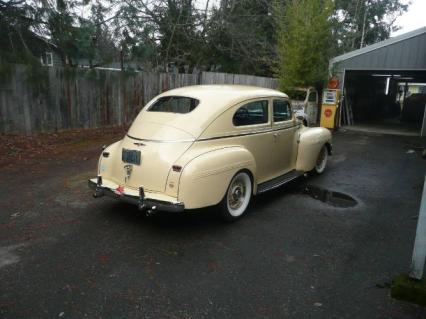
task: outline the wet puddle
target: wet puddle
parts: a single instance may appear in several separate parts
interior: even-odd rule
[[[321,188],[316,186],[311,185],[307,185],[300,189],[302,190],[299,193],[307,195],[315,199],[333,206],[342,208],[346,208],[355,206],[358,202],[352,197],[346,194]]]

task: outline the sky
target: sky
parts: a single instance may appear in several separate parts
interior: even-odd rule
[[[426,26],[426,0],[402,0],[403,3],[407,3],[411,1],[411,5],[409,6],[408,11],[401,16],[396,19],[395,25],[402,27],[397,31],[391,33],[391,37],[397,36],[414,30],[422,27]],[[195,0],[195,6],[199,9],[205,9],[207,1],[209,4],[209,8],[219,3],[219,0],[200,0]]]
[[[398,31],[391,33],[391,37],[397,36],[414,30],[422,27],[426,26],[426,0],[402,0],[402,2],[407,3],[411,1],[408,11],[401,16],[396,19],[395,24],[401,27]],[[207,2],[210,10],[213,6],[219,5],[220,0],[195,0],[194,3],[195,7],[200,10],[205,10]],[[89,12],[87,10],[87,15]],[[89,8],[89,6],[86,7]],[[84,14],[81,15],[84,16]]]
[[[412,3],[409,8],[408,11],[401,16],[397,18],[395,24],[401,27],[401,29],[391,34],[392,37],[426,26],[426,0],[411,0]],[[407,2],[409,1],[404,1]]]

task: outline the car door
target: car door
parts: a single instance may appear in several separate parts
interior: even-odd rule
[[[311,90],[310,89],[308,97],[307,106],[308,124],[310,125],[314,125],[317,123],[318,111],[318,96],[317,91]]]
[[[294,118],[289,101],[286,99],[273,99],[272,104],[272,121],[273,143],[273,149],[271,161],[271,167],[274,171],[275,177],[282,175],[294,169],[297,156],[297,133],[300,125]]]
[[[270,99],[265,98],[243,102],[231,109],[232,115],[232,122],[234,129],[232,134],[235,134],[236,138],[228,139],[228,143],[236,143],[244,146],[255,158],[257,170],[256,174],[257,182],[261,183],[274,177],[274,171],[271,167],[270,157],[269,153],[271,149],[273,141],[271,128],[270,105]]]

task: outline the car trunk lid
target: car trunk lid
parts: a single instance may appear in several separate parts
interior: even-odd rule
[[[128,135],[123,140],[121,146],[120,154],[122,165],[115,166],[113,174],[115,180],[121,184],[131,188],[137,189],[142,185],[146,191],[157,192],[164,192],[166,185],[168,175],[173,165],[180,156],[192,145],[193,141],[189,140],[173,140],[169,139],[159,140],[150,140],[131,137]]]

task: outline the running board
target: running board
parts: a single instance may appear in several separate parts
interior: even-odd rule
[[[305,173],[301,171],[292,170],[292,171],[280,176],[266,182],[264,182],[258,185],[257,194],[263,193],[283,185],[303,175]]]

